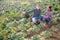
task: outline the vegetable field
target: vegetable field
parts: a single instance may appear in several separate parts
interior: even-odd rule
[[[60,40],[60,0],[0,0],[0,40]],[[37,3],[40,3],[41,5],[42,15],[46,14],[45,13],[45,9],[46,11],[47,6],[50,6],[48,5],[52,6],[53,18],[50,24],[46,24],[46,26],[44,26],[44,24],[41,20],[40,24],[36,25],[32,25],[31,23],[31,19],[33,14],[32,13],[28,13],[24,15],[23,13],[22,15],[22,10],[26,11],[26,12],[33,9],[33,7],[34,9]]]

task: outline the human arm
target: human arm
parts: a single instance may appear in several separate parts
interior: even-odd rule
[[[53,16],[52,12],[47,12],[49,11],[45,12],[46,14],[45,13],[45,18],[52,18]]]
[[[31,9],[33,10],[26,11],[26,13],[30,13],[34,12],[35,9]]]
[[[33,10],[26,11],[22,11],[23,14],[26,14],[34,12],[35,9],[31,9]]]

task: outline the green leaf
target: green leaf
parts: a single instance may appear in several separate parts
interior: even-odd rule
[[[41,29],[37,27],[39,26],[34,25],[32,29],[33,32],[37,32]]]
[[[45,37],[50,38],[50,36],[52,36],[51,32],[50,32],[46,30],[47,31],[44,31],[40,34],[43,35]]]
[[[60,28],[60,24],[58,24],[57,27]]]
[[[34,35],[32,39],[33,40],[40,40],[40,39],[39,35]]]
[[[51,29],[52,31],[56,31],[58,29],[56,27],[52,26]]]

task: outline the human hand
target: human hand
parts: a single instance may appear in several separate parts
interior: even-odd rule
[[[44,16],[45,18],[49,18],[49,16]]]
[[[26,12],[24,11],[20,12],[23,14],[26,14]]]

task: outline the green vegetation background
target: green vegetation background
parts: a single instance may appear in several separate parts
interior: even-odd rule
[[[41,5],[42,14],[46,14],[44,12],[46,10],[47,6],[49,6],[49,5],[52,6],[52,12],[53,12],[53,14],[57,14],[57,11],[60,11],[60,0],[0,0],[0,40],[24,40],[24,37],[29,33],[27,31],[29,28],[32,28],[32,30],[33,32],[37,32],[38,30],[41,30],[39,28],[43,28],[43,25],[41,24],[41,25],[38,25],[38,27],[37,26],[34,26],[34,27],[30,23],[31,21],[30,19],[25,19],[32,16],[32,14],[26,14],[26,15],[23,15],[21,13],[22,10],[28,11],[31,10],[36,7],[35,6],[37,3],[40,3]],[[18,35],[16,35],[17,33],[16,31],[21,30],[21,32],[19,34],[21,34],[18,36]],[[38,36],[38,39],[32,39],[32,40],[40,40]],[[53,22],[55,23],[56,21]],[[40,27],[38,28],[38,27]],[[35,36],[35,37],[37,37]],[[59,14],[59,13],[58,13]],[[59,16],[60,16],[60,15]],[[42,25],[42,26],[41,25]],[[40,26],[41,26],[41,27]]]

